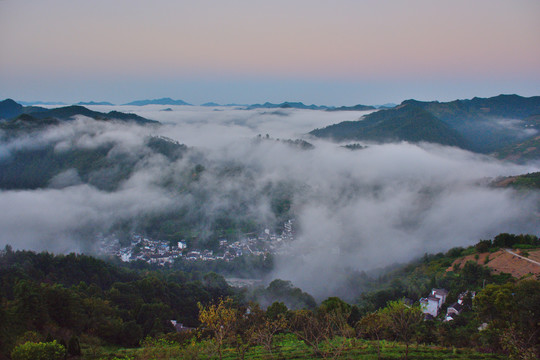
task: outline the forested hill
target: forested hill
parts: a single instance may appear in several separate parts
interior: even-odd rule
[[[18,151],[13,151],[9,157],[0,162],[0,189],[34,189],[47,187],[62,174],[74,173],[73,180],[58,186],[66,186],[84,182],[103,190],[110,191],[114,190],[133,173],[137,165],[148,157],[157,154],[163,155],[172,161],[179,159],[186,153],[188,147],[173,140],[161,137],[148,137],[142,146],[140,154],[129,154],[117,153],[113,155],[116,144],[113,142],[101,144],[94,148],[76,148],[62,152],[54,150],[57,143],[44,144],[40,147],[23,148]],[[53,124],[56,120],[49,120],[46,124]]]
[[[74,105],[50,109],[39,107],[29,106],[25,107],[10,99],[7,99],[0,102],[0,119],[5,119],[0,124],[4,129],[16,129],[18,125],[31,122],[36,124],[45,119],[50,121],[51,119],[64,121],[69,120],[76,116],[85,116],[97,120],[107,121],[112,120],[135,123],[143,125],[148,124],[159,124],[159,122],[141,117],[135,114],[113,111],[106,113],[91,110],[83,106],[78,105]]]
[[[367,115],[360,121],[349,121],[314,130],[310,134],[318,137],[331,138],[338,141],[345,140],[365,140],[383,142],[400,141],[419,142],[423,141],[437,143],[445,145],[467,148],[468,144],[461,136],[461,135],[427,111],[415,105],[406,104],[392,109],[381,110]]]
[[[13,251],[7,246],[0,254],[0,359],[9,353],[17,340],[26,332],[31,331],[61,339],[68,334],[80,336],[93,336],[109,343],[127,346],[137,346],[145,337],[173,331],[170,320],[174,319],[188,326],[198,326],[198,313],[197,302],[207,303],[220,297],[233,295],[232,291],[222,277],[214,273],[156,272],[148,270],[143,264],[143,270],[129,270],[88,256],[72,254],[66,255],[57,255],[24,251]]]
[[[540,96],[530,97],[523,97],[516,95],[500,95],[492,98],[474,98],[470,100],[457,100],[450,102],[425,102],[414,100],[407,100],[394,109],[384,110],[369,114],[358,121],[342,122],[323,129],[316,129],[310,133],[314,136],[338,140],[369,141],[407,141],[416,142],[423,141],[455,146],[482,153],[489,153],[500,150],[510,157],[523,157],[527,160],[536,153],[527,152],[530,147],[525,148],[516,144],[524,143],[538,135],[540,128],[538,117],[540,113]]]
[[[480,98],[476,97],[469,100],[456,100],[449,102],[437,102],[439,101],[426,102],[414,100],[406,100],[401,104],[412,104],[422,108],[444,121],[449,123],[460,122],[482,118],[505,118],[524,119],[532,115],[540,114],[540,96],[528,97],[523,97],[515,94],[509,95],[501,95],[489,98]]]
[[[13,348],[23,352],[22,343],[37,344],[45,338],[67,344],[69,354],[76,356],[77,344],[84,348],[83,358],[127,358],[145,358],[150,354],[169,354],[159,358],[190,358],[194,354],[212,358],[271,358],[278,352],[282,358],[406,358],[409,350],[413,359],[434,358],[497,359],[510,352],[515,359],[535,359],[540,353],[540,284],[536,275],[524,273],[516,277],[489,268],[499,252],[510,248],[524,258],[536,256],[540,243],[535,235],[498,234],[493,240],[482,240],[472,247],[450,249],[446,254],[426,255],[420,259],[378,274],[350,274],[351,287],[371,281],[371,288],[350,305],[337,297],[330,297],[317,305],[310,296],[286,281],[274,280],[265,288],[255,289],[253,300],[266,302],[264,310],[256,303],[247,303],[249,292],[232,290],[221,276],[214,273],[183,272],[165,268],[155,271],[145,262],[120,266],[83,255],[56,255],[13,250],[8,246],[0,252],[0,358],[9,358]],[[434,287],[448,291],[435,317],[425,317],[418,300],[429,295]],[[178,334],[170,324],[173,319],[190,327],[200,326],[197,331],[181,328]],[[302,304],[293,310],[283,302],[291,295]],[[454,311],[453,320],[447,320],[447,308]]]

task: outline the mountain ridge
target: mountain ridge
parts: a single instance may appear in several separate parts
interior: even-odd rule
[[[147,100],[138,100],[134,101],[124,104],[125,105],[137,106],[154,105],[193,105],[181,100],[173,100],[172,98],[166,97],[168,98],[163,98],[150,100],[146,99]]]
[[[342,123],[331,125],[322,129],[317,129],[310,132],[311,135],[323,138],[331,138],[336,141],[347,140],[359,140],[384,142],[399,141],[407,141],[415,143],[424,141],[465,148],[469,146],[465,140],[456,132],[443,122],[428,112],[414,105],[405,104],[395,108],[382,110],[364,116],[362,120],[342,122]]]
[[[41,123],[37,120],[42,120],[49,119],[41,124],[51,124],[51,119],[62,120],[70,120],[75,116],[80,115],[103,121],[116,120],[132,122],[139,124],[159,124],[158,121],[147,119],[136,114],[119,112],[114,110],[106,113],[91,110],[81,105],[73,105],[62,107],[49,109],[35,106],[23,106],[11,99],[7,99],[0,102],[0,119],[5,119],[0,124],[2,128],[9,130],[17,129],[21,125],[26,128],[30,125],[33,129]]]
[[[337,140],[366,140],[377,141],[402,140],[415,142],[422,141],[434,142],[445,145],[454,145],[469,150],[481,153],[492,153],[519,143],[525,143],[537,136],[540,131],[540,96],[528,97],[522,97],[518,95],[499,95],[491,98],[475,98],[468,100],[455,100],[450,102],[407,100],[403,101],[400,105],[392,109],[379,110],[363,117],[360,121],[349,121],[331,125],[323,129],[315,129],[310,134],[319,137],[333,138]],[[404,114],[403,109],[419,108],[426,113]],[[401,123],[392,123],[391,118],[399,119]],[[376,119],[386,118],[384,122],[377,122]],[[402,128],[408,120],[408,129]],[[413,121],[415,116],[420,118],[416,118],[416,126]]]

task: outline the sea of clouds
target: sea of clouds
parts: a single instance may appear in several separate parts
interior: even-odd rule
[[[106,143],[114,145],[108,156],[132,156],[138,162],[132,175],[114,191],[104,191],[83,182],[75,170],[69,170],[56,176],[47,188],[32,190],[0,190],[0,247],[9,244],[16,248],[62,252],[91,250],[92,234],[108,231],[115,223],[154,213],[182,208],[201,214],[210,222],[220,212],[237,210],[266,225],[274,221],[269,197],[263,195],[270,184],[287,184],[294,192],[292,207],[298,229],[297,239],[291,245],[290,256],[278,257],[272,277],[288,280],[319,298],[342,286],[335,279],[344,269],[367,270],[409,260],[428,252],[445,251],[452,247],[469,245],[502,232],[540,234],[539,194],[487,186],[489,179],[538,171],[539,163],[517,165],[459,149],[430,144],[365,144],[368,148],[352,151],[332,142],[310,138],[307,133],[313,129],[348,120],[357,120],[367,112],[332,112],[291,109],[267,109],[247,110],[231,107],[171,106],[172,111],[162,111],[166,106],[92,106],[91,110],[132,112],[164,124],[157,127],[104,122],[81,118],[30,136],[9,140],[3,138],[0,144],[0,161],[4,161],[18,149],[54,144],[56,151],[96,147]],[[172,161],[145,148],[145,138],[156,135],[165,136],[190,147],[187,155],[180,159]],[[182,177],[197,162],[202,162],[206,168],[194,191],[205,194],[203,203],[191,195],[162,186],[164,177],[182,184]],[[304,139],[316,146],[310,150],[303,150],[275,139]],[[238,166],[243,171],[225,177],[217,175],[223,164]],[[259,134],[271,140],[255,141]]]

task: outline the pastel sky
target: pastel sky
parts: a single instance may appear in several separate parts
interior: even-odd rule
[[[64,0],[0,0],[0,98],[71,102],[95,100],[122,103],[137,99],[170,97],[196,104],[208,101],[241,103],[295,101],[328,105],[379,104],[413,98],[424,100],[446,100],[511,93],[527,96],[540,95],[540,0],[407,0],[271,0],[186,1],[178,0],[105,0],[82,1]]]

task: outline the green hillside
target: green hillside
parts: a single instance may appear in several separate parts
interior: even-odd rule
[[[263,291],[268,305],[265,310],[255,302],[249,302],[248,291],[231,289],[222,277],[214,273],[184,272],[166,268],[157,269],[143,263],[124,265],[107,262],[83,255],[56,255],[12,250],[8,245],[0,254],[0,357],[5,358],[14,353],[40,349],[47,344],[65,344],[58,350],[85,359],[182,359],[186,358],[223,359],[303,359],[322,358],[345,359],[500,359],[504,358],[535,359],[540,352],[540,283],[532,277],[516,279],[506,274],[495,275],[486,267],[474,260],[456,266],[458,259],[494,252],[502,248],[520,247],[532,252],[540,243],[535,235],[500,234],[492,240],[483,240],[468,248],[452,248],[445,254],[428,255],[392,270],[361,277],[370,279],[377,288],[363,294],[353,305],[331,296],[317,305],[310,301],[301,308],[291,310],[282,302],[284,297],[311,298],[287,281],[275,280]],[[417,299],[428,295],[432,288],[447,289],[448,293],[437,317],[426,320]],[[453,307],[460,296],[463,301],[460,312],[452,321],[444,321],[447,308]],[[172,318],[185,325],[177,332],[171,323]]]
[[[129,154],[116,154],[112,156],[111,150],[115,147],[115,143],[111,142],[94,148],[74,148],[67,151],[56,151],[56,143],[47,144],[37,147],[30,147],[14,151],[0,162],[0,189],[34,189],[48,187],[53,178],[67,171],[74,171],[79,181],[95,186],[99,189],[111,191],[117,188],[119,184],[129,178],[138,162],[144,160],[144,156],[152,154],[161,154],[172,160],[180,159],[187,150],[186,146],[170,140],[158,137],[148,137],[140,156],[129,156]],[[22,115],[14,123],[20,128],[27,129],[32,126],[42,126],[46,123],[51,125],[58,122],[53,119],[38,120],[39,125],[35,125],[36,119],[22,120],[26,115]]]
[[[135,123],[143,125],[146,124],[160,124],[157,121],[146,119],[135,114],[112,111],[108,113],[93,111],[83,106],[77,105],[67,106],[58,108],[48,109],[40,107],[30,106],[23,106],[10,99],[7,99],[0,102],[0,119],[4,119],[0,124],[0,129],[12,130],[17,129],[19,125],[27,127],[28,123],[33,123],[32,127],[36,127],[35,125],[41,123],[37,120],[46,120],[50,122],[51,119],[60,120],[70,120],[76,116],[84,116],[98,120],[116,120]]]
[[[357,140],[386,142],[398,141],[421,142],[429,142],[458,147],[467,148],[468,144],[459,134],[443,122],[428,112],[419,107],[412,105],[404,105],[392,109],[382,110],[365,116],[362,120],[345,122],[338,124],[315,130],[310,133],[315,136],[325,138],[330,138],[337,141],[348,140],[359,141]]]
[[[53,118],[63,120],[68,120],[76,116],[80,115],[99,120],[119,120],[141,124],[159,124],[159,122],[146,119],[135,114],[129,114],[116,111],[112,111],[108,113],[103,113],[87,109],[83,106],[73,105],[65,107],[57,108],[44,111],[31,112],[30,115],[37,119]]]
[[[411,104],[422,108],[428,111],[442,120],[449,123],[457,123],[465,121],[478,119],[479,117],[490,118],[496,117],[501,118],[506,118],[523,119],[531,115],[540,114],[540,96],[528,97],[524,97],[515,94],[511,95],[501,95],[489,98],[480,98],[476,97],[469,100],[456,100],[449,102],[441,102],[435,101],[429,102],[425,102],[414,100],[406,100],[401,104]]]
[[[406,100],[398,107],[387,110],[381,110],[366,116],[361,121],[348,121],[312,131],[311,135],[338,140],[363,140],[385,142],[391,141],[430,142],[454,146],[482,153],[489,153],[500,150],[504,153],[510,153],[513,145],[518,147],[515,151],[525,160],[538,157],[538,153],[529,148],[535,147],[525,143],[540,131],[540,96],[526,98],[516,95],[501,95],[491,98],[474,98],[470,100],[457,100],[450,102],[425,102],[414,100]]]
[[[512,187],[518,189],[540,189],[540,172],[531,173],[517,176],[504,177],[496,179],[493,183],[493,186],[502,187]]]
[[[494,154],[497,158],[521,163],[529,160],[540,159],[540,136],[536,136],[525,141],[506,146],[496,151]]]
[[[540,130],[538,122],[533,116],[540,114],[540,96],[530,97],[523,97],[516,95],[500,95],[492,98],[475,98],[468,100],[457,100],[449,102],[424,102],[413,100],[404,101],[403,104],[409,104],[421,107],[446,123],[461,134],[470,144],[472,150],[485,153],[494,151],[507,146],[524,141],[528,136],[526,130],[533,128]]]

